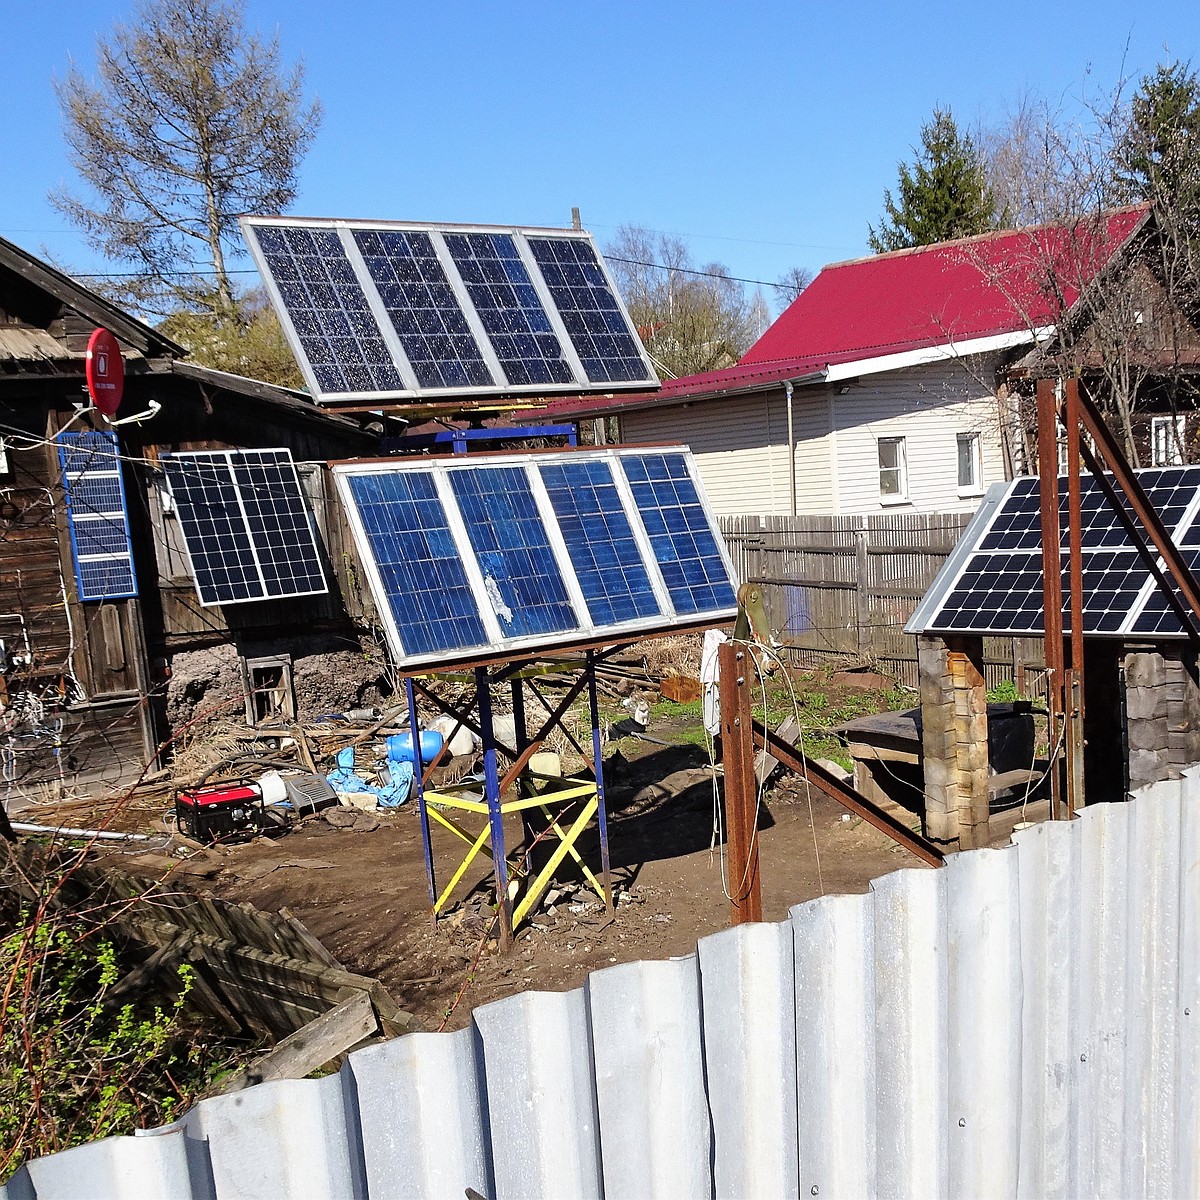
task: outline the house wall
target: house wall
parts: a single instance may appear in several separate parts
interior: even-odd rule
[[[984,382],[994,375],[994,361],[980,357],[969,372],[956,364],[937,364],[866,376],[837,385],[794,389],[791,422],[795,447],[795,506],[793,511],[787,447],[788,432],[786,396],[781,384],[751,396],[631,411],[620,417],[624,442],[683,442],[691,446],[713,508],[719,516],[854,515],[895,511],[916,512],[973,511],[987,485],[1005,479],[997,404]],[[879,497],[878,438],[904,437],[908,463],[908,496],[901,504],[885,503]],[[980,489],[961,495],[957,485],[957,433],[980,432],[983,467]]]
[[[983,382],[993,376],[989,364],[977,361],[969,372],[956,363],[936,364],[865,376],[842,385],[849,389],[843,396],[831,387],[833,436],[838,486],[834,511],[840,514],[865,514],[896,511],[923,512],[973,511],[989,484],[1005,479],[996,399]],[[901,501],[881,500],[879,489],[878,439],[903,437],[907,463],[907,496]],[[979,490],[961,494],[957,481],[957,434],[977,431],[981,437],[983,476]]]

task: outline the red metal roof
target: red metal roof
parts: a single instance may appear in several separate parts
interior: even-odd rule
[[[1001,232],[827,265],[734,367],[664,382],[657,393],[566,400],[550,404],[542,416],[564,416],[635,407],[653,407],[695,394],[715,395],[746,390],[765,383],[817,374],[827,367],[1052,325],[1078,300],[1081,291],[1147,218],[1148,205],[1137,205],[1105,212],[1098,220],[1074,227],[1048,226]]]

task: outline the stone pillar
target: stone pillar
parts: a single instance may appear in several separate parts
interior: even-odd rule
[[[1197,653],[1189,647],[1161,646],[1151,649],[1130,648],[1124,659],[1126,719],[1126,733],[1129,752],[1129,786],[1131,790],[1156,781],[1179,778],[1183,768],[1200,761],[1200,684],[1197,679]]]
[[[986,844],[988,827],[988,757],[986,687],[982,672],[982,638],[922,636],[917,639],[922,723],[922,744],[926,808],[926,834],[939,842],[957,842],[965,848]]]

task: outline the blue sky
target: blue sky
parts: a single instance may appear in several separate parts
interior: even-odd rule
[[[796,264],[809,268],[865,253],[867,224],[879,218],[883,195],[936,103],[950,106],[963,125],[998,121],[1025,90],[1062,101],[1069,108],[1166,57],[1199,60],[1200,13],[1194,0],[1133,4],[1104,1],[1027,4],[742,3],[580,0],[567,4],[355,2],[247,0],[247,24],[264,32],[278,30],[286,59],[304,58],[310,90],[326,107],[322,129],[302,168],[294,214],[567,226],[573,204],[602,244],[625,222],[681,235],[699,261],[722,260],[737,276],[772,281]],[[50,188],[72,181],[50,79],[72,60],[90,72],[96,38],[132,8],[115,0],[0,0],[6,97],[0,128],[0,235],[85,272],[106,268],[45,200]]]

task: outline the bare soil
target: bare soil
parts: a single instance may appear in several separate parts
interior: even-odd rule
[[[520,929],[511,952],[498,952],[488,890],[490,863],[482,854],[455,894],[464,901],[432,927],[418,814],[414,805],[378,818],[376,829],[337,829],[314,816],[277,841],[262,839],[213,851],[220,868],[203,886],[222,897],[273,911],[285,906],[305,923],[348,969],[379,978],[400,1005],[413,1013],[425,1029],[462,1027],[474,1007],[525,989],[564,990],[579,986],[589,972],[616,963],[691,953],[698,938],[729,925],[730,909],[722,879],[723,857],[714,837],[714,784],[702,747],[685,743],[664,748],[625,738],[608,762],[610,841],[617,906],[611,918],[595,895],[583,887],[559,898],[552,911],[544,908]],[[858,818],[845,819],[841,807],[786,775],[765,793],[759,823],[765,919],[781,920],[792,905],[822,894],[865,890],[871,879],[900,867],[922,865]],[[458,842],[436,826],[433,839],[439,888],[458,863]],[[585,861],[599,873],[599,839],[594,830],[579,845]],[[644,785],[665,782],[675,793],[646,795]],[[506,832],[510,849],[521,841],[515,822]],[[669,740],[673,730],[661,722],[654,732]]]

